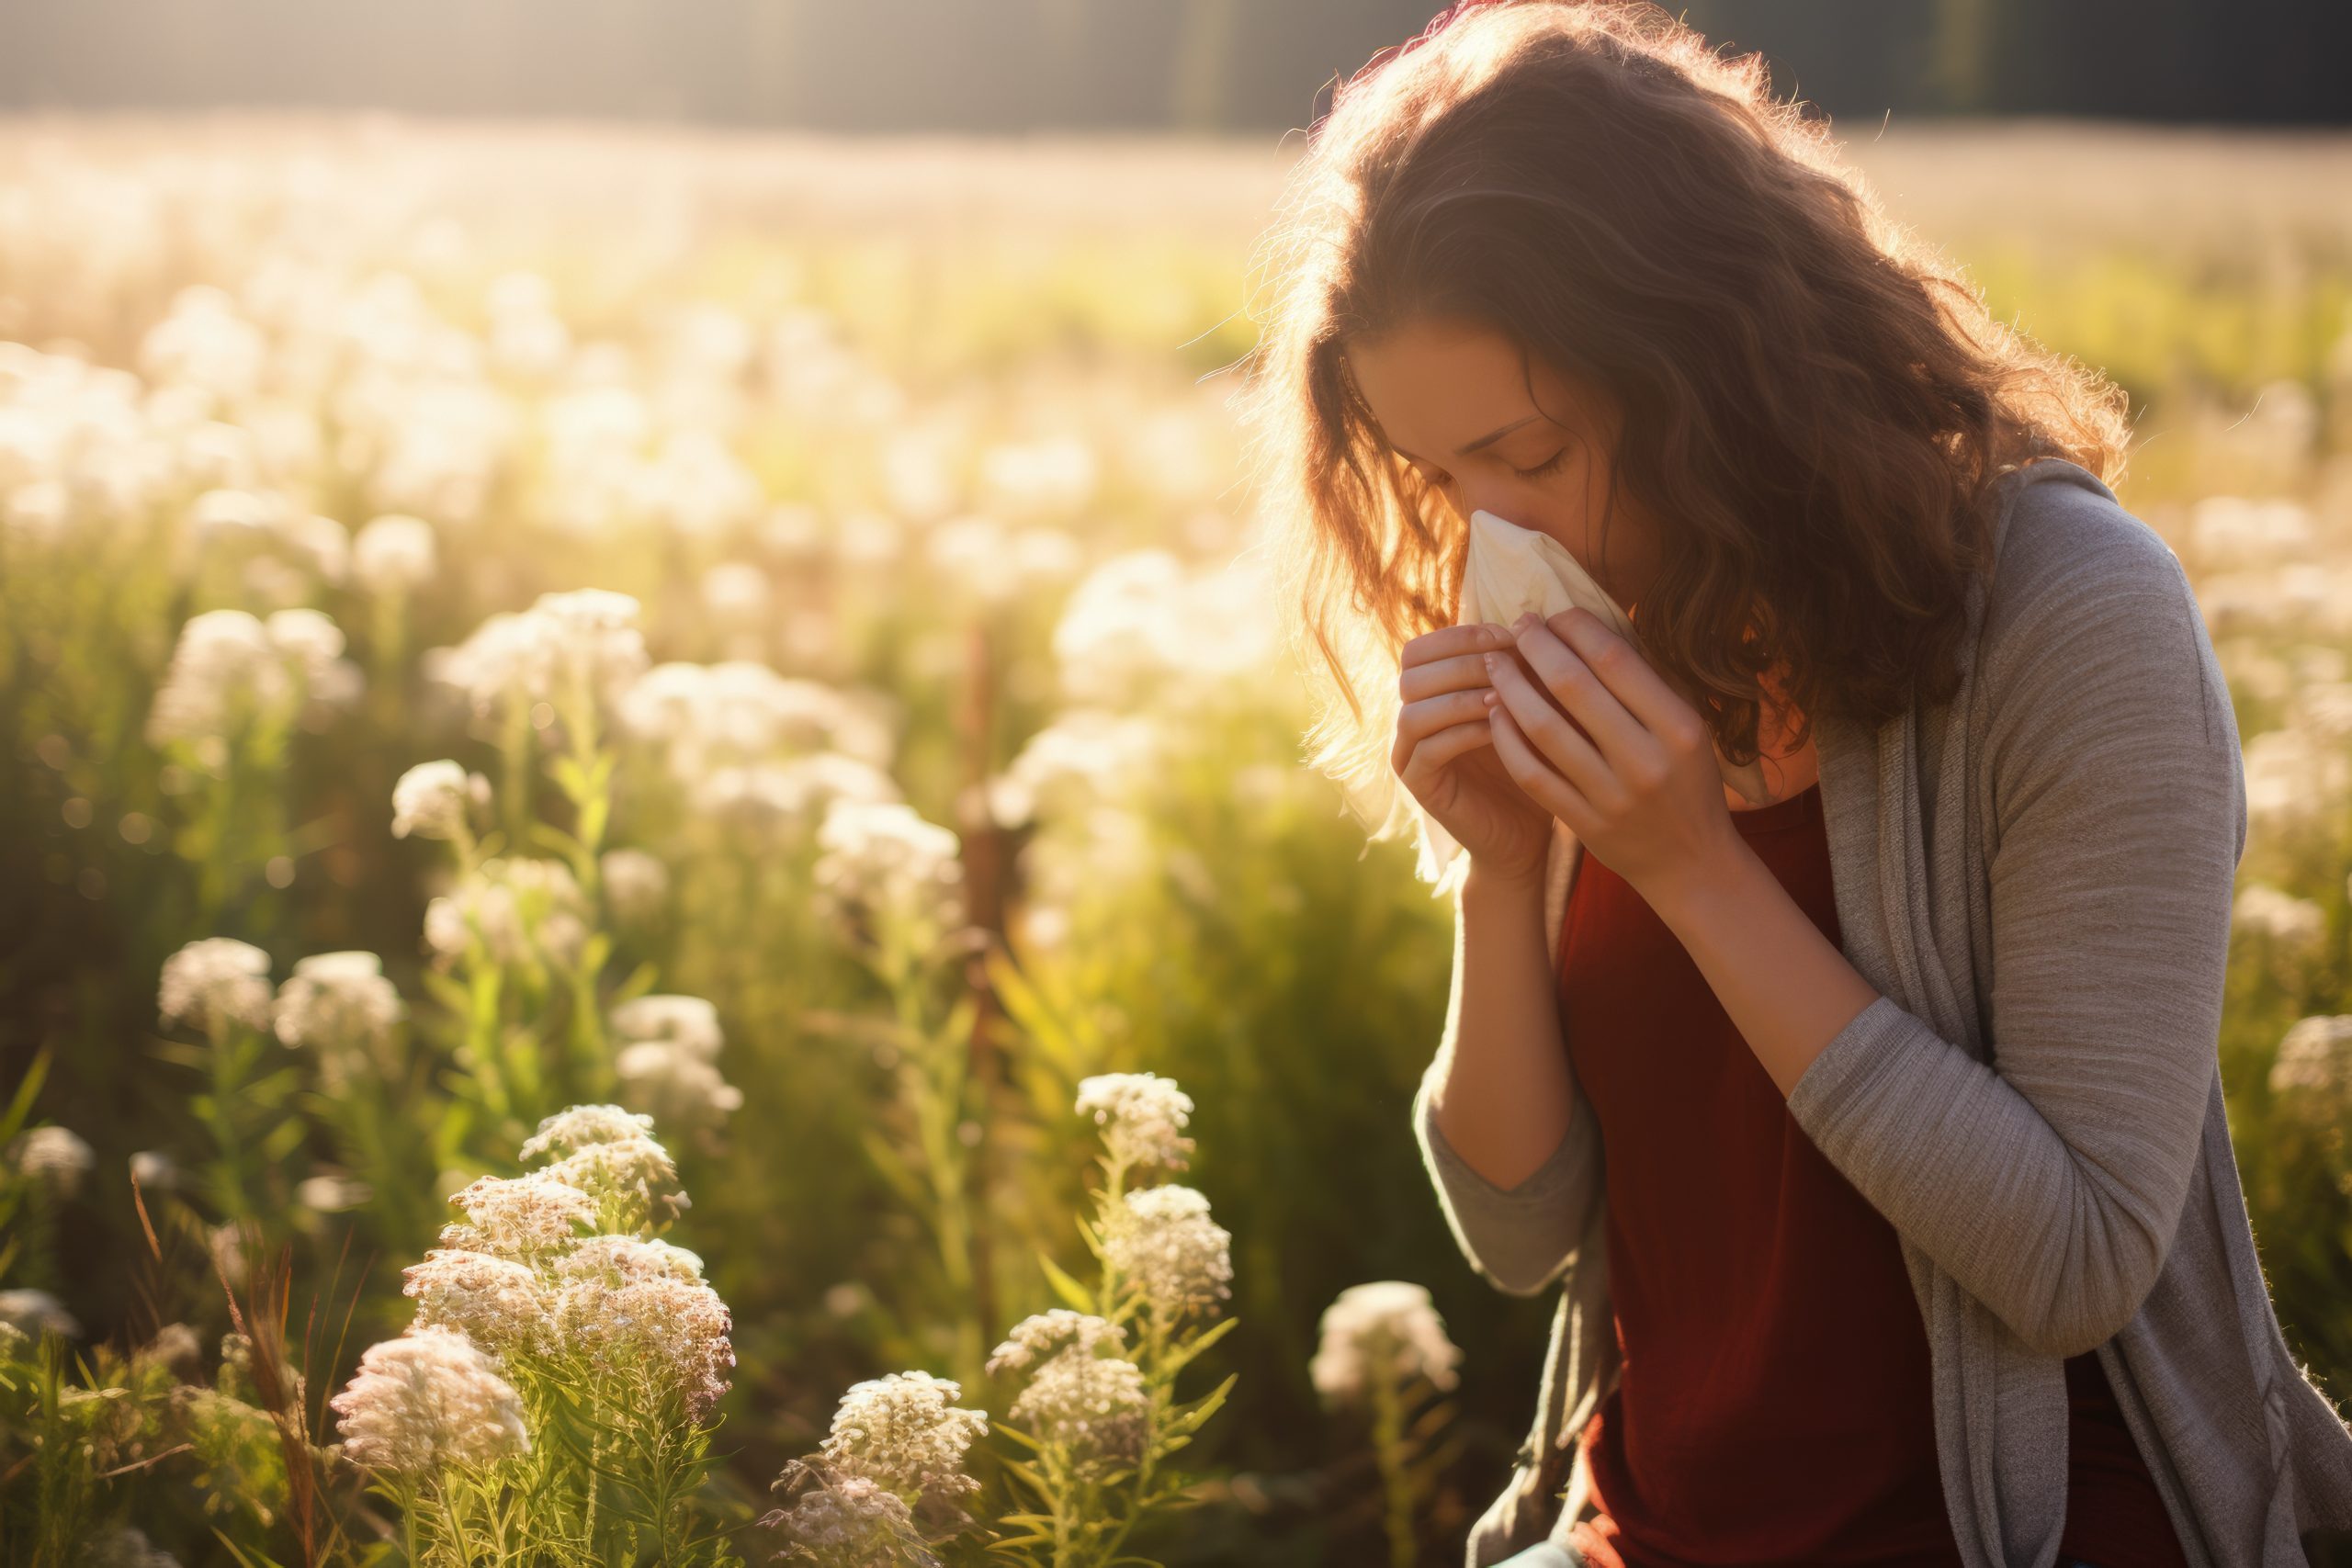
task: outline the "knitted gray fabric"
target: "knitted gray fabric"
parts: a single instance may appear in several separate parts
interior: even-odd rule
[[[2290,1356],[2261,1276],[2225,1116],[2216,1051],[2235,871],[2245,845],[2247,804],[2234,711],[2195,600],[2176,557],[2098,478],[2073,462],[2042,458],[1997,480],[1996,570],[1971,585],[1963,685],[1948,705],[1908,712],[1871,733],[1816,719],[1821,793],[1844,955],[1881,993],[1811,1063],[1786,1103],[1815,1146],[1896,1230],[1931,1349],[1936,1430],[1946,1509],[1969,1568],[2052,1568],[2064,1520],[2068,1416],[2062,1358],[2094,1348],[2194,1568],[2307,1568],[2301,1531],[2352,1529],[2352,1430]],[[1428,1102],[1454,1044],[1446,1039],[1414,1100],[1414,1129],[1450,1227],[1474,1269],[1512,1295],[1564,1285],[1522,1462],[1467,1539],[1467,1568],[1567,1535],[1585,1509],[1589,1479],[1577,1438],[1621,1369],[1608,1293],[1601,1129],[1580,1096],[1562,1144],[1537,1172],[1506,1190],[1471,1170],[1438,1131]],[[1553,959],[1580,846],[1556,821],[1544,892]]]

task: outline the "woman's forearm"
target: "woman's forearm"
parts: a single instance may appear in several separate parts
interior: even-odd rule
[[[1880,994],[1797,904],[1744,840],[1734,837],[1702,878],[1659,897],[1653,908],[1685,948],[1730,1020],[1786,1099],[1822,1050]]]
[[[1463,1162],[1498,1187],[1512,1189],[1539,1169],[1558,1148],[1569,1127],[1577,1090],[1560,1032],[1555,973],[1546,947],[1542,881],[1482,876],[1474,864],[1457,895],[1455,962],[1445,1035],[1429,1084],[1430,1115]]]

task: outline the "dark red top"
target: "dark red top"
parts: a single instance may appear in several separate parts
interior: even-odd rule
[[[1956,1568],[1960,1562],[1938,1477],[1928,1340],[1894,1230],[1816,1149],[1677,939],[1630,886],[1587,850],[1563,920],[1559,993],[1574,1069],[1602,1129],[1607,1187],[1606,1238],[1622,1373],[1585,1429],[1599,1517],[1575,1527],[1575,1544],[1593,1568],[1871,1564]],[[2186,1568],[2186,1560],[2093,1352],[2065,1360],[2071,1411],[2068,1506],[2059,1553],[2113,1567]],[[1777,804],[1732,815],[1746,841],[1833,943],[1839,940],[1818,784]]]

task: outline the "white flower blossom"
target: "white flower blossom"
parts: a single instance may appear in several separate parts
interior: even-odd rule
[[[1138,1288],[1152,1310],[1173,1315],[1202,1308],[1213,1310],[1219,1300],[1230,1296],[1230,1235],[1210,1218],[1207,1198],[1192,1188],[1170,1184],[1129,1191],[1124,1195],[1124,1208],[1111,1215],[1102,1239],[1106,1262],[1126,1284]]]
[[[15,1139],[9,1154],[16,1171],[50,1190],[60,1198],[70,1198],[77,1191],[95,1163],[92,1146],[76,1133],[61,1125],[50,1124],[31,1128]]]
[[[543,1119],[519,1149],[519,1157],[526,1161],[549,1154],[561,1156],[595,1145],[650,1137],[655,1123],[650,1117],[610,1105],[587,1104],[572,1106]]]
[[[332,1084],[349,1083],[352,1063],[364,1060],[380,1073],[396,1074],[399,1068],[392,1048],[394,1032],[407,1010],[391,981],[383,975],[379,955],[363,950],[314,954],[299,960],[277,995],[273,1016],[277,1035],[286,1045],[315,1051]]]
[[[1125,1327],[1096,1315],[1064,1308],[1056,1308],[1022,1319],[991,1354],[984,1369],[991,1373],[1028,1368],[1068,1343],[1091,1355],[1099,1345],[1107,1344],[1116,1349],[1125,1347]]]
[[[159,1014],[164,1025],[178,1024],[209,1034],[218,1034],[235,1025],[261,1031],[271,1027],[273,1007],[268,955],[259,948],[233,939],[214,936],[189,942],[164,963],[158,997]]]
[[[421,1327],[366,1349],[351,1383],[331,1400],[348,1459],[366,1469],[390,1473],[423,1473],[445,1465],[483,1468],[528,1452],[531,1445],[520,1397],[484,1353],[458,1333],[437,1327]]]
[[[554,1322],[548,1289],[537,1270],[525,1263],[484,1253],[439,1247],[427,1251],[424,1260],[403,1269],[403,1293],[418,1302],[415,1324],[459,1331],[483,1350],[502,1356],[513,1350],[539,1351],[554,1346]]]
[[[370,592],[383,594],[409,592],[431,581],[436,569],[437,548],[435,532],[423,519],[393,513],[375,518],[360,529],[352,545],[352,570],[359,583]]]
[[[2288,1100],[2290,1105],[2323,1118],[2335,1118],[2352,1109],[2352,1014],[2308,1016],[2287,1030],[2277,1046],[2267,1082],[2270,1092]]]
[[[1185,1168],[1196,1141],[1182,1134],[1194,1102],[1172,1080],[1147,1072],[1091,1075],[1080,1080],[1075,1108],[1077,1114],[1091,1117],[1101,1131],[1114,1165]]]
[[[0,1291],[0,1323],[33,1338],[47,1331],[67,1337],[80,1337],[83,1329],[75,1318],[54,1295],[36,1289],[19,1288]]]
[[[844,1476],[862,1476],[897,1494],[918,1511],[978,1491],[980,1483],[963,1470],[968,1445],[988,1434],[987,1414],[954,1405],[962,1385],[918,1370],[854,1383],[839,1403],[821,1451],[828,1465]]]
[[[825,1568],[939,1568],[941,1560],[929,1547],[906,1501],[871,1478],[860,1475],[831,1476],[822,1466],[794,1460],[776,1485],[781,1488],[805,1476],[804,1487],[789,1507],[779,1507],[762,1517],[758,1524],[784,1539],[777,1561],[805,1561]]]
[[[679,1398],[689,1418],[699,1424],[727,1392],[735,1362],[730,1338],[731,1315],[720,1297],[699,1278],[699,1259],[663,1244],[616,1236],[593,1239],[562,1259],[558,1267],[557,1325],[565,1343],[610,1368],[634,1368],[650,1375],[658,1388]]]
[[[1461,1351],[1451,1341],[1424,1286],[1406,1281],[1384,1280],[1344,1289],[1321,1315],[1319,1346],[1310,1363],[1310,1379],[1319,1393],[1333,1404],[1359,1404],[1368,1398],[1372,1380],[1380,1377],[1400,1383],[1419,1375],[1440,1390],[1455,1387]]]
[[[488,779],[480,773],[469,773],[455,761],[442,760],[414,765],[396,782],[392,794],[393,836],[452,840],[469,829],[471,817],[489,812],[492,794]]]
[[[450,892],[429,902],[424,921],[425,944],[446,964],[467,956],[477,941],[492,962],[508,967],[537,962],[568,968],[577,963],[589,935],[587,899],[571,873],[561,862],[543,859],[494,857],[482,862]]]
[[[605,899],[616,922],[624,927],[650,926],[664,912],[671,894],[669,871],[662,859],[644,850],[626,847],[606,851],[600,859],[599,867]]]
[[[951,921],[961,918],[962,872],[959,838],[952,829],[928,821],[905,804],[836,798],[829,806],[817,837],[820,853],[812,872],[816,884],[832,902],[888,918]]]
[[[446,1225],[439,1235],[443,1247],[482,1253],[534,1265],[575,1247],[598,1218],[598,1204],[589,1194],[545,1173],[528,1173],[516,1178],[481,1177],[455,1194],[450,1201],[467,1218]]]
[[[1148,1428],[1148,1390],[1140,1366],[1120,1355],[1098,1356],[1093,1348],[1108,1337],[1081,1337],[1040,1363],[1009,1411],[1012,1419],[1025,1425],[1039,1440],[1060,1446],[1076,1459],[1081,1471],[1090,1473],[1139,1461]]]

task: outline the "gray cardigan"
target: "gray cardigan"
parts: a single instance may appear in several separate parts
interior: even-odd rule
[[[1810,1065],[1786,1102],[1801,1130],[1896,1230],[1931,1349],[1934,1414],[1946,1508],[1969,1568],[2052,1568],[2064,1517],[2068,1414],[2061,1359],[2094,1348],[2194,1568],[2305,1568],[2299,1531],[2352,1529],[2352,1430],[2291,1358],[2260,1272],[2226,1120],[2216,1052],[2234,879],[2247,811],[2235,713],[2191,591],[2172,551],[2096,477],[2073,462],[2042,458],[1996,481],[1996,570],[1970,584],[1964,683],[1949,705],[1909,711],[1871,732],[1816,721],[1820,783],[1844,955],[1881,992]],[[1566,1546],[1589,1481],[1577,1438],[1621,1369],[1607,1288],[1602,1130],[1580,1097],[1564,1141],[1538,1171],[1509,1190],[1484,1179],[1443,1140],[1428,1105],[1450,1038],[1415,1096],[1412,1122],[1451,1230],[1476,1270],[1506,1293],[1530,1296],[1566,1274],[1531,1433],[1510,1482],[1469,1534],[1465,1562],[1480,1568],[1546,1539]],[[1555,821],[1544,906],[1553,961],[1580,845]]]

